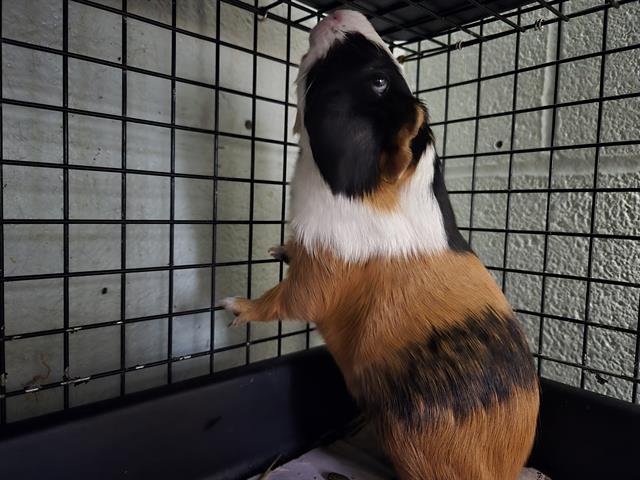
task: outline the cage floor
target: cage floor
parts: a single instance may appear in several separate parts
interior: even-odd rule
[[[368,429],[364,429],[355,436],[339,440],[329,445],[312,450],[266,474],[257,475],[247,480],[396,480],[393,470],[376,444],[374,437]],[[534,469],[525,468],[517,480],[550,480],[548,477]]]

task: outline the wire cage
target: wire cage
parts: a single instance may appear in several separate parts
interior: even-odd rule
[[[140,0],[3,0],[1,16],[1,182],[4,189],[0,206],[0,430],[12,435],[92,412],[93,404],[191,378],[211,376],[222,383],[258,372],[250,363],[321,345],[322,341],[309,324],[285,322],[229,330],[218,300],[229,295],[255,296],[284,277],[286,266],[267,255],[267,247],[285,241],[289,182],[296,158],[294,81],[308,31],[326,12],[343,7],[363,11],[403,63],[411,88],[427,106],[460,229],[507,294],[526,332],[540,376],[631,403],[640,403],[640,163],[639,4],[634,1],[363,1]],[[334,371],[309,389],[329,387]],[[350,412],[347,399],[338,401],[336,411]],[[338,425],[344,416],[337,415],[322,427]],[[156,391],[132,397],[148,399],[162,395]],[[263,457],[247,467],[245,473],[265,463]],[[301,365],[320,354],[296,357]],[[249,416],[237,413],[239,423]]]
[[[448,33],[445,46],[420,46],[405,59],[419,59],[416,71],[417,94],[430,106],[450,191],[462,230],[502,286],[525,327],[542,376],[638,403],[638,321],[639,315],[638,278],[638,141],[640,133],[637,122],[638,88],[635,74],[624,70],[638,60],[637,38],[623,34],[625,20],[638,15],[637,6],[599,2],[571,2],[552,5],[539,1],[539,5],[503,15],[500,22],[481,21],[467,27],[482,38],[470,38],[469,32]],[[422,82],[421,69],[430,77]]]
[[[291,47],[292,27],[270,32],[280,25],[260,23],[257,7],[237,2],[160,2],[154,6],[144,2],[3,2],[3,239],[3,308],[0,358],[2,423],[86,402],[82,389],[98,382],[98,391],[86,395],[98,399],[239,365],[315,343],[309,326],[267,328],[265,332],[233,332],[229,338],[216,339],[216,330],[227,333],[228,318],[217,319],[217,299],[227,295],[256,293],[255,270],[270,283],[282,277],[284,267],[267,256],[267,248],[284,240],[285,201],[295,144],[291,136],[292,108],[290,84],[296,73],[290,55],[300,53]],[[52,21],[50,35],[30,35],[31,16],[39,7]],[[20,188],[28,189],[55,209],[20,198]],[[267,41],[281,35],[278,45],[263,44],[259,39],[265,25]],[[39,401],[20,406],[22,396],[39,393]],[[16,84],[29,74],[31,85]],[[221,247],[219,239],[235,239]]]

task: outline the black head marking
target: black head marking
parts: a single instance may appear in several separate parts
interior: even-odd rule
[[[349,197],[360,197],[373,191],[381,180],[381,159],[383,154],[393,154],[397,149],[397,137],[402,128],[416,124],[418,117],[417,107],[422,108],[411,92],[397,65],[385,50],[358,33],[349,33],[344,40],[335,44],[323,59],[314,64],[307,74],[304,121],[314,159],[322,175],[334,194],[342,194]],[[431,141],[431,133],[425,121],[411,143],[412,161],[417,162]]]

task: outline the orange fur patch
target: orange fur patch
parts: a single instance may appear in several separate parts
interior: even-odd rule
[[[511,318],[514,313],[495,281],[473,253],[449,251],[445,253],[393,259],[375,258],[360,264],[349,264],[327,253],[312,256],[298,244],[290,242],[287,246],[290,263],[289,273],[283,281],[259,299],[240,301],[235,305],[243,321],[286,319],[302,319],[315,322],[355,397],[364,371],[377,365],[392,373],[406,371],[407,366],[396,353],[419,340],[428,339],[433,332],[465,327],[465,318],[489,309],[500,318]],[[527,458],[534,438],[538,405],[538,393],[533,372],[532,384],[526,388],[518,386],[506,400],[493,402],[488,408],[474,408],[465,418],[457,418],[452,411],[444,409],[419,428],[410,428],[383,412],[377,420],[382,440],[403,480],[514,480]],[[424,410],[429,406],[417,402],[415,408]],[[374,383],[366,388],[385,388]],[[391,398],[395,392],[386,392]]]
[[[391,152],[383,152],[380,159],[380,165],[381,179],[380,184],[376,190],[364,198],[365,202],[377,209],[383,211],[390,211],[396,208],[398,201],[398,192],[406,180],[410,178],[415,169],[415,165],[412,165],[412,158],[411,143],[418,133],[425,120],[425,112],[420,106],[416,106],[414,122],[403,126],[397,134],[395,142],[395,149]]]
[[[312,256],[296,243],[289,243],[286,248],[290,258],[289,274],[283,281],[259,299],[245,302],[242,312],[248,322],[280,319],[304,319],[316,323],[328,346],[344,371],[349,372],[359,363],[368,364],[388,357],[388,352],[401,348],[409,342],[429,334],[433,328],[445,328],[461,324],[465,317],[488,306],[500,314],[511,315],[511,308],[498,286],[477,257],[470,253],[448,252],[436,255],[425,255],[408,259],[374,259],[362,264],[350,264],[327,253]],[[356,349],[353,344],[353,338],[360,339]]]
[[[517,390],[507,402],[495,405],[489,410],[475,412],[463,421],[457,421],[452,417],[443,416],[435,423],[422,430],[407,434],[406,430],[398,425],[378,425],[381,438],[402,480],[515,480],[525,464],[532,448],[536,430],[539,401],[538,390]]]

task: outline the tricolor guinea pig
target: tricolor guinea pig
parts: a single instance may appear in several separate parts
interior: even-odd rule
[[[227,298],[223,305],[237,316],[234,323],[294,319],[315,322],[346,381],[349,390],[373,424],[401,479],[421,480],[514,480],[527,460],[535,434],[539,400],[538,383],[527,343],[501,290],[458,231],[434,145],[425,107],[412,95],[399,64],[365,17],[353,11],[339,10],[328,16],[310,32],[310,49],[301,62],[298,83],[298,122],[301,151],[292,183],[292,238],[276,253],[287,258],[290,265],[285,279],[258,299]]]

